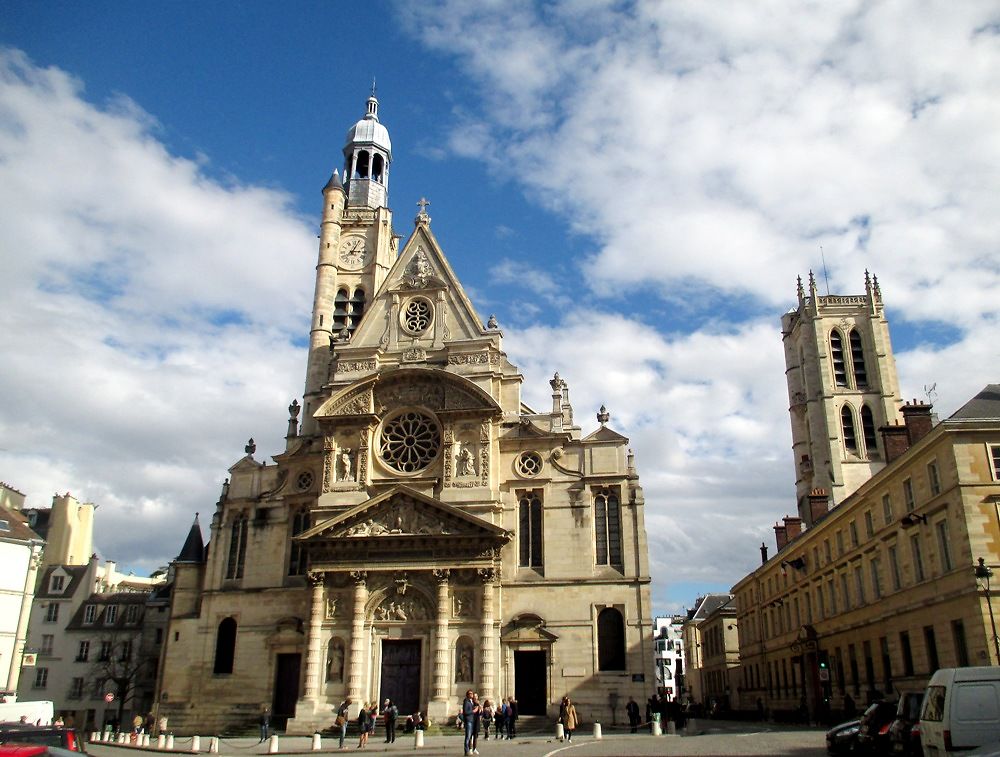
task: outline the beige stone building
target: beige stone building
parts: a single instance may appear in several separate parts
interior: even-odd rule
[[[900,691],[922,691],[931,673],[939,667],[998,663],[989,599],[974,569],[981,557],[985,567],[1000,565],[1000,385],[990,385],[949,418],[935,425],[929,404],[901,403],[877,283],[867,282],[867,294],[856,297],[820,297],[812,290],[784,320],[790,401],[800,496],[799,516],[787,516],[775,528],[778,551],[756,570],[734,585],[741,661],[740,706],[750,710],[759,697],[774,714],[790,714],[804,705],[813,718]],[[809,346],[787,348],[804,329],[813,343]],[[848,359],[844,348],[856,332],[860,349]],[[811,472],[802,467],[806,453],[813,463]],[[876,429],[861,415],[865,406]],[[891,415],[898,406],[902,425]],[[832,498],[827,485],[843,493]]]
[[[603,407],[588,434],[575,421],[566,381],[556,374],[550,382],[552,406],[533,410],[521,401],[522,376],[503,352],[503,336],[495,320],[479,318],[434,236],[424,200],[406,242],[397,234],[387,202],[391,144],[373,95],[365,115],[347,134],[343,181],[336,171],[325,188],[304,397],[290,406],[286,448],[267,462],[255,459],[255,445],[233,466],[212,520],[208,559],[178,559],[162,673],[159,708],[174,729],[214,731],[249,725],[263,706],[271,708],[276,724],[301,733],[332,723],[332,709],[350,696],[353,716],[361,702],[393,699],[404,713],[421,710],[435,720],[453,717],[467,688],[489,699],[516,695],[522,714],[554,715],[563,694],[573,695],[583,719],[610,718],[610,702],[646,698],[654,685],[650,594],[642,492],[627,439],[610,428]]]
[[[681,701],[685,704],[708,711],[729,709],[732,705],[735,674],[740,663],[736,611],[732,594],[708,594],[703,597],[699,597],[685,619],[682,628],[682,637],[687,667]]]

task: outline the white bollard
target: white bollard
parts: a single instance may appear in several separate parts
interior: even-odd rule
[[[174,750],[174,735],[171,733],[166,736],[166,744],[165,746],[166,750]]]
[[[662,730],[661,723],[657,720],[652,721],[652,735],[657,737],[663,735]]]
[[[422,748],[424,745],[424,732],[420,729],[416,729],[414,732],[414,748]]]
[[[91,735],[90,740],[93,744],[93,742],[97,742],[101,740],[101,736],[100,732],[92,732]]]
[[[123,733],[119,733],[118,736],[117,743],[122,744],[124,744],[128,742],[128,738],[127,734]]]
[[[320,751],[322,747],[321,733],[317,732],[313,734],[312,741],[312,751]]]
[[[191,752],[192,751],[197,753],[201,751],[200,736],[195,734],[192,738]]]
[[[555,734],[556,739],[560,741],[564,740],[564,725],[560,722],[556,723]]]
[[[166,736],[162,733],[157,736],[157,749],[162,750],[165,748]]]
[[[209,752],[213,754],[218,754],[219,750],[219,737],[213,736],[210,740]]]
[[[667,735],[676,735],[676,724],[673,720],[667,721]]]
[[[147,733],[142,734],[142,747],[150,747],[150,735],[147,731]]]
[[[602,739],[602,725],[598,722],[593,723],[593,736],[595,740]]]
[[[277,734],[272,734],[270,737],[268,753],[273,754],[278,752],[279,743],[279,739]]]
[[[697,730],[697,726],[696,721],[693,717],[687,721],[685,728],[685,732],[689,735],[695,734]]]

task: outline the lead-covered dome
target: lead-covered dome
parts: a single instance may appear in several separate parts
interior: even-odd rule
[[[368,98],[366,115],[348,130],[345,143],[345,154],[351,151],[353,147],[363,145],[375,146],[385,151],[387,155],[391,160],[391,143],[388,131],[385,126],[380,123],[378,117],[378,101],[373,95]]]

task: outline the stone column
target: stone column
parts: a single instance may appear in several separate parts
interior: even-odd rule
[[[324,612],[324,584],[325,574],[317,572],[309,572],[308,577],[311,589],[311,597],[310,618],[307,633],[304,692],[303,699],[317,703],[320,689],[320,674],[322,650],[321,637]]]
[[[448,699],[449,677],[449,655],[448,632],[450,611],[449,590],[450,571],[446,569],[432,571],[437,583],[437,619],[434,640],[434,670],[432,700],[437,702],[446,703]]]
[[[365,649],[365,607],[368,596],[366,581],[368,572],[362,571],[355,571],[350,574],[355,582],[349,671],[348,688],[348,695],[356,704],[361,702],[364,679],[365,663],[364,655]]]
[[[493,592],[496,573],[492,567],[477,571],[483,583],[482,592],[480,655],[480,673],[479,680],[480,698],[495,700],[494,681],[494,663]]]

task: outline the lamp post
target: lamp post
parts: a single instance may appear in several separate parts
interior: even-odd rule
[[[978,560],[978,564],[975,568],[975,577],[985,582],[985,592],[991,624],[993,641],[997,657],[997,662],[1000,663],[1000,638],[998,638],[995,618],[992,606],[990,588],[990,579],[993,572],[991,568],[985,565],[985,559],[981,557]]]

